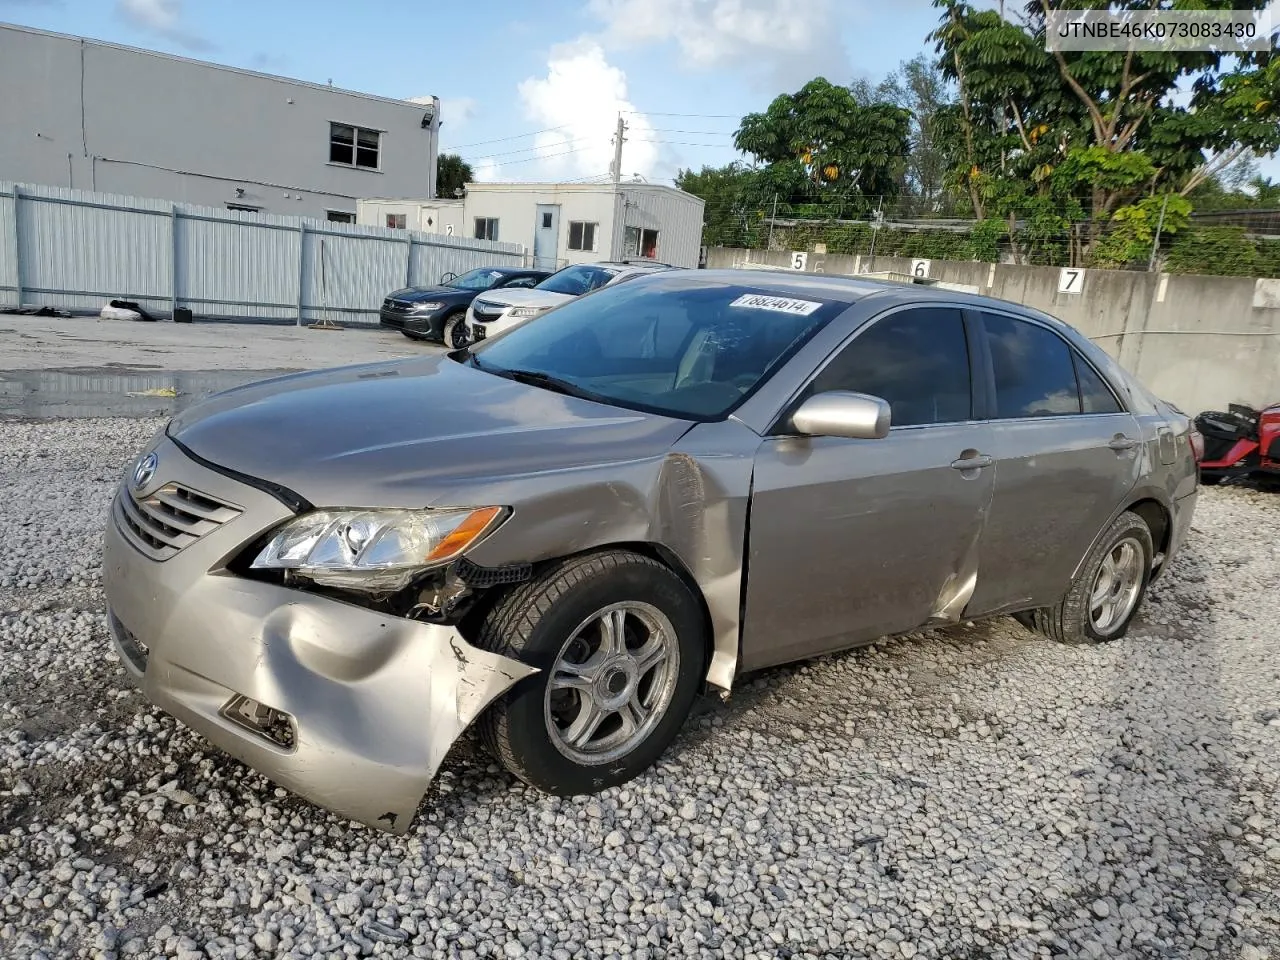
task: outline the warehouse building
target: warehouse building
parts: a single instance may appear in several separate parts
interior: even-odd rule
[[[672,186],[626,182],[618,184],[469,183],[461,200],[364,198],[357,207],[359,224],[410,229],[521,244],[526,248],[529,264],[554,270],[569,264],[605,260],[649,258],[688,268],[699,266],[704,201]]]
[[[108,43],[0,23],[0,88],[9,91],[0,132],[0,179],[176,201],[244,212],[302,216],[345,222],[355,221],[357,198],[374,195],[434,196],[440,117],[439,99],[395,100]]]

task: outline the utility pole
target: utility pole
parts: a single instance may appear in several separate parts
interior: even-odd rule
[[[1161,209],[1155,234],[1148,267],[1149,272],[1153,270],[1157,256],[1163,224],[1168,203],[1169,195],[1166,193]]]
[[[619,113],[614,140],[615,149],[612,170],[612,177],[615,187],[619,184],[620,180],[623,144],[625,140],[625,133],[627,126],[622,114]]]
[[[767,245],[766,250],[772,250],[772,246],[774,223],[776,219],[778,195],[775,191],[773,200]]]
[[[868,272],[874,272],[875,260],[875,250],[877,237],[878,233],[882,226],[883,220],[882,206],[883,202],[883,195],[878,200],[877,208],[873,216],[872,222],[870,226],[872,233],[870,245],[869,264],[869,268]]]

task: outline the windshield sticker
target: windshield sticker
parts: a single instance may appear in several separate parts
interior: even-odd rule
[[[782,297],[750,294],[740,296],[728,306],[768,310],[797,315],[808,316],[821,307],[823,303]]]

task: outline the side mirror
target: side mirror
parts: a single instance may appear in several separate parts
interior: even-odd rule
[[[891,411],[889,404],[882,399],[864,394],[842,391],[830,391],[815,395],[804,401],[792,416],[792,425],[796,432],[810,436],[827,436],[851,439],[879,439],[887,436],[890,427]]]

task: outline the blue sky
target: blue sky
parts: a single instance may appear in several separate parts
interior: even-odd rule
[[[626,111],[629,127],[622,172],[667,181],[680,168],[733,160],[730,135],[739,117],[819,74],[840,83],[862,76],[875,80],[921,52],[938,15],[928,0],[537,0],[493,0],[465,5],[454,0],[254,0],[0,0],[0,20],[170,52],[391,97],[442,97],[442,149],[461,152],[477,169],[478,179],[582,179],[606,175],[612,155],[611,137],[619,111]],[[1280,164],[1271,161],[1266,172],[1280,173]]]

